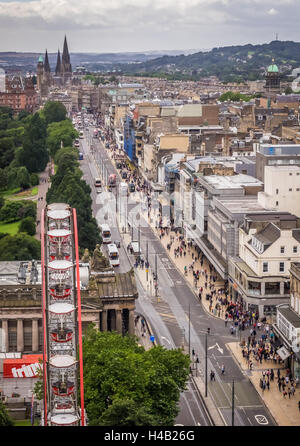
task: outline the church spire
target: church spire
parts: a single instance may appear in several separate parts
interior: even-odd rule
[[[65,35],[63,48],[62,61],[65,64],[70,64],[70,57],[67,42],[66,35]]]
[[[58,48],[57,60],[55,72],[56,76],[59,76],[61,72],[61,62],[60,51]]]
[[[47,49],[46,50],[45,54],[44,67],[44,71],[48,73],[52,72],[51,71],[50,69],[50,65],[49,63]]]

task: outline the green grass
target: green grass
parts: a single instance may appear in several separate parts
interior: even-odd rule
[[[18,187],[19,188],[8,189],[1,192],[0,195],[4,197],[6,200],[7,198],[7,197],[18,193],[20,192],[20,188]]]
[[[31,421],[30,419],[26,419],[24,420],[15,420],[14,422],[14,426],[31,426]],[[34,425],[34,426],[38,426],[39,425],[39,421],[36,419],[35,418]]]
[[[31,195],[34,196],[32,195],[37,195],[38,193],[38,186],[36,186],[32,188],[31,191]]]
[[[19,225],[20,225],[20,221],[15,221],[17,222],[9,223],[0,223],[0,233],[7,233],[11,235],[14,235],[18,233]]]

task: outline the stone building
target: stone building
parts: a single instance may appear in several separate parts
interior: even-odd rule
[[[43,348],[42,293],[41,280],[41,261],[16,261],[14,262],[0,262],[0,352],[41,353]],[[134,334],[134,320],[135,300],[138,296],[134,274],[133,270],[122,274],[116,274],[109,268],[99,271],[92,271],[92,266],[88,263],[80,263],[80,269],[82,308],[82,327],[84,332],[90,323],[94,323],[100,331],[115,330],[120,333]]]

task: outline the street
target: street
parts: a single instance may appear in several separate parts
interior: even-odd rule
[[[209,326],[207,361],[208,378],[211,370],[215,372],[216,381],[208,382],[208,393],[217,408],[220,415],[226,425],[231,425],[232,385],[233,379],[235,388],[234,396],[235,408],[234,413],[235,425],[255,425],[266,424],[270,426],[276,424],[245,373],[240,370],[225,344],[233,340],[233,336],[229,332],[222,321],[206,313],[196,296],[186,282],[183,276],[178,270],[147,221],[141,215],[140,228],[134,227],[135,235],[139,231],[142,252],[145,256],[148,243],[148,257],[151,271],[158,270],[158,291],[159,299],[147,292],[136,274],[136,278],[139,295],[136,305],[139,312],[143,314],[152,326],[157,342],[167,348],[182,347],[183,345],[191,351],[194,350],[199,359],[199,367],[198,374],[204,381],[205,377],[205,338]],[[102,182],[110,173],[117,173],[102,143],[93,139],[94,156],[90,153],[88,141],[85,139],[81,141],[84,159],[80,164],[84,174],[84,178],[90,185],[92,190],[93,212],[99,224],[110,221],[112,240],[121,240],[120,257],[120,266],[116,268],[116,272],[124,272],[129,270],[132,266],[133,261],[128,254],[117,225],[113,224],[108,212],[103,210],[109,204],[96,192],[93,182],[95,177],[102,176]],[[175,423],[185,425],[210,425],[205,410],[193,383],[189,383],[188,389],[182,394],[180,402],[180,413]],[[129,201],[128,215],[130,220],[130,210],[134,205]],[[221,366],[225,365],[225,374],[221,374]],[[116,205],[112,200],[111,207]]]

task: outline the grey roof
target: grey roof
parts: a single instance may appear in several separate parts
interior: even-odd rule
[[[296,328],[300,328],[300,316],[289,307],[282,307],[280,306],[279,305],[278,310],[283,316],[286,319]]]
[[[292,234],[293,238],[299,242],[300,242],[300,229],[294,229],[292,232]]]
[[[280,236],[280,229],[273,224],[274,223],[269,223],[263,230],[256,234],[255,233],[255,238],[265,245],[265,246],[269,246],[275,242]]]

